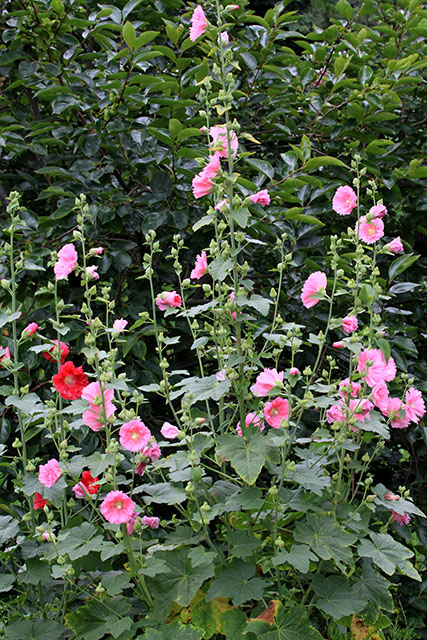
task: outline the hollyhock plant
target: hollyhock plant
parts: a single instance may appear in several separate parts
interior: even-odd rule
[[[238,141],[237,136],[234,130],[229,130],[229,137],[227,134],[227,129],[225,125],[219,125],[210,127],[209,134],[212,138],[216,154],[218,154],[218,157],[228,158],[228,137],[230,138],[230,143],[232,157],[236,155],[238,148]]]
[[[37,323],[33,322],[32,321],[22,332],[22,337],[29,337],[35,333],[39,327]]]
[[[273,369],[265,368],[263,372],[259,374],[254,385],[251,386],[250,389],[255,396],[261,397],[265,396],[274,389],[279,389],[283,386],[283,382],[284,372],[278,372],[275,368]]]
[[[249,198],[253,203],[258,204],[259,204],[263,207],[264,207],[270,204],[270,197],[268,191],[265,189],[254,194],[249,196]]]
[[[71,400],[75,400],[81,397],[83,390],[89,383],[88,379],[81,366],[77,367],[70,361],[67,361],[59,367],[58,373],[53,376],[52,381],[55,388],[60,394],[63,399]]]
[[[207,269],[207,255],[205,251],[203,251],[196,257],[195,266],[191,272],[190,277],[192,279],[199,279],[206,273]]]
[[[259,427],[261,433],[265,429],[265,425],[263,422],[261,417],[252,412],[251,412],[246,415],[245,421],[245,425],[248,426]],[[242,437],[243,433],[241,427],[240,420],[237,424],[236,429],[237,434]]]
[[[409,524],[410,520],[410,515],[406,512],[405,511],[402,515],[393,510],[392,513],[392,520],[402,526],[405,525]]]
[[[199,4],[195,9],[192,15],[191,22],[189,37],[192,42],[194,42],[206,31],[208,24],[205,14],[201,6]]]
[[[403,245],[399,236],[394,239],[386,246],[391,252],[395,254],[401,253],[405,250],[404,249]]]
[[[396,375],[396,366],[393,358],[390,356],[387,362],[381,350],[377,349],[369,349],[361,352],[358,359],[358,369],[359,373],[366,372],[366,381],[369,386],[373,387],[377,384],[383,381],[392,381]]]
[[[405,417],[409,419],[412,422],[418,424],[420,418],[422,418],[426,411],[424,401],[421,392],[412,387],[405,393],[405,398],[406,402],[404,406],[405,410]]]
[[[356,317],[357,316],[351,315],[347,316],[342,319],[342,327],[345,332],[345,333],[349,334],[354,332],[358,327],[358,321]]]
[[[355,232],[361,240],[368,244],[372,244],[382,238],[384,234],[384,224],[381,218],[375,218],[368,221],[366,216],[362,216],[359,221],[356,225]]]
[[[220,211],[224,208],[229,208],[229,203],[227,199],[223,199],[216,204],[215,207],[216,210]]]
[[[150,431],[142,421],[138,419],[134,419],[122,425],[119,432],[120,442],[125,449],[132,452],[140,451],[145,448],[152,437],[152,435]]]
[[[300,373],[298,368],[296,367],[292,367],[290,370],[290,374],[293,376],[298,376],[299,374]]]
[[[138,476],[143,476],[146,468],[147,467],[147,463],[145,462],[141,462],[137,464],[134,470],[135,474],[140,475]]]
[[[155,301],[158,308],[162,311],[164,311],[169,308],[180,307],[182,304],[182,300],[180,295],[174,290],[172,291],[168,291],[162,292],[158,294]]]
[[[134,511],[133,513],[128,521],[127,520],[126,526],[128,535],[132,535],[134,528],[138,518],[138,514]]]
[[[160,523],[160,519],[157,517],[147,516],[143,516],[141,519],[141,523],[153,529],[157,529],[158,528]]]
[[[273,401],[266,403],[264,410],[264,415],[265,419],[269,425],[276,429],[280,428],[283,420],[288,420],[289,416],[289,404],[288,400],[280,397],[276,397]]]
[[[60,469],[58,461],[55,459],[51,459],[45,464],[39,466],[39,470],[38,479],[41,484],[48,488],[52,487],[58,480],[62,474],[62,470]]]
[[[106,495],[100,507],[101,513],[108,522],[115,524],[127,523],[132,517],[134,512],[135,504],[132,499],[123,492],[118,490],[113,490]]]
[[[192,182],[193,188],[193,194],[195,198],[200,198],[212,192],[214,185],[212,180],[218,173],[220,169],[220,155],[218,152],[211,156],[208,163],[198,175],[194,177]]]
[[[42,352],[43,357],[52,362],[57,362],[58,344],[58,340],[51,340],[56,345],[51,347],[46,351]],[[69,353],[69,348],[67,344],[61,341],[59,346],[60,352],[60,363],[64,363]]]
[[[350,396],[354,398],[358,397],[361,387],[360,383],[354,382],[350,384],[349,377],[339,382],[339,394],[342,399],[346,399],[348,396],[348,392],[350,389]]]
[[[219,37],[219,41],[221,41],[225,47],[229,45],[229,36],[227,31],[222,31]]]
[[[97,280],[99,279],[99,275],[97,271],[98,267],[93,265],[86,267],[85,272],[86,270],[86,275],[90,278]]]
[[[33,505],[33,509],[36,510],[43,508],[44,506],[48,504],[47,500],[45,500],[39,492],[36,492],[34,498]]]
[[[58,253],[58,260],[54,266],[54,271],[56,280],[65,279],[75,268],[77,264],[77,253],[74,244],[70,243],[64,246]]]
[[[149,459],[153,462],[157,461],[161,456],[161,450],[157,443],[158,442],[151,442],[141,451],[142,455]]]
[[[332,201],[332,207],[334,211],[340,215],[350,215],[352,211],[357,205],[357,196],[351,187],[347,186],[341,186],[336,191]]]
[[[114,389],[106,389],[103,382],[102,389],[99,382],[92,382],[86,386],[82,393],[82,399],[87,400],[91,404],[97,405],[102,404],[102,397],[104,397],[104,402],[112,402],[114,398]]]
[[[169,439],[176,439],[179,433],[179,429],[175,426],[171,424],[168,422],[164,422],[160,432],[163,437]]]
[[[390,423],[391,427],[396,428],[408,428],[410,420],[405,413],[405,408],[403,402],[398,398],[389,398],[388,400],[387,407],[383,413],[390,418]]]
[[[320,299],[316,297],[316,294],[325,292],[327,285],[327,278],[325,273],[320,271],[316,271],[309,276],[305,282],[302,289],[301,298],[303,304],[307,309],[316,305]]]
[[[119,331],[119,332],[124,330],[128,324],[128,321],[121,318],[120,319],[116,319],[113,324],[113,330],[115,331]]]
[[[90,471],[83,471],[81,480],[75,485],[72,488],[76,498],[83,498],[88,495],[92,495],[97,493],[101,484],[96,484],[98,481],[98,477],[93,478]]]
[[[345,346],[343,341],[336,341],[332,343],[332,347],[338,349],[344,349]]]
[[[112,403],[108,401],[105,401],[105,410],[102,403],[99,405],[89,404],[89,408],[82,414],[82,419],[85,425],[89,427],[92,431],[96,432],[105,427],[108,420],[115,414],[116,406]]]
[[[382,204],[379,204],[372,206],[369,211],[369,214],[375,217],[376,218],[383,218],[387,213],[387,208]]]
[[[386,412],[388,407],[389,393],[388,387],[384,381],[381,381],[373,387],[371,392],[372,400],[376,407],[380,409],[382,412]]]

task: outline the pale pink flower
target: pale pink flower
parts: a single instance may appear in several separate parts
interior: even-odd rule
[[[136,512],[133,512],[130,517],[126,524],[127,531],[128,535],[132,535],[136,521],[137,521],[138,515]]]
[[[296,367],[292,367],[290,370],[290,374],[293,376],[298,376],[299,374],[300,373],[298,368]]]
[[[91,249],[91,253],[94,255],[101,255],[103,252],[103,247],[96,247]]]
[[[344,422],[346,414],[345,407],[341,404],[335,404],[330,407],[326,412],[326,416],[328,423],[340,422]]]
[[[261,397],[265,396],[271,391],[276,388],[278,389],[282,387],[284,372],[278,372],[275,368],[273,369],[265,368],[263,372],[259,374],[254,385],[249,388],[255,396]]]
[[[10,351],[8,347],[4,347],[6,348],[0,346],[0,350],[2,351],[2,355],[0,355],[0,363],[4,360],[11,360],[11,356]]]
[[[164,422],[160,432],[163,437],[169,439],[174,439],[178,436],[179,430],[176,426],[173,425],[168,422]]]
[[[289,405],[288,400],[280,397],[276,397],[273,401],[266,403],[264,410],[264,416],[266,420],[269,425],[276,429],[280,428],[283,420],[288,420],[289,416]]]
[[[115,405],[108,401],[105,401],[105,413],[103,404],[97,405],[89,404],[89,408],[82,414],[82,419],[85,425],[89,427],[92,431],[96,432],[105,427],[108,420],[110,418],[114,415],[116,409]]]
[[[236,10],[240,7],[239,6],[238,4],[231,4],[226,6],[228,7],[226,8],[231,8],[232,10]]]
[[[65,245],[58,253],[58,260],[54,266],[54,271],[56,280],[64,279],[74,270],[77,264],[77,253],[74,244],[70,243]]]
[[[22,333],[22,337],[28,337],[32,335],[36,332],[39,327],[37,323],[33,322],[32,322],[24,329]]]
[[[218,39],[218,40],[222,42],[224,46],[228,46],[229,44],[229,36],[227,31],[223,31],[220,35]]]
[[[405,415],[409,420],[413,422],[418,423],[420,418],[422,418],[426,411],[424,401],[421,392],[412,387],[405,394],[406,403],[404,407],[405,409]]]
[[[219,157],[228,158],[228,136],[230,140],[231,152],[232,156],[236,155],[238,147],[238,141],[237,136],[234,130],[230,130],[227,137],[227,130],[226,125],[219,125],[210,127],[209,134],[212,138],[215,151]]]
[[[108,522],[116,524],[127,523],[132,517],[134,511],[135,505],[132,499],[123,492],[118,490],[115,490],[108,493],[101,505],[100,508],[102,514]]]
[[[81,499],[91,495],[86,487],[83,482],[79,482],[72,487],[72,491],[73,491],[76,498]]]
[[[152,463],[153,462],[157,461],[161,456],[161,450],[157,443],[158,442],[151,442],[144,448],[142,452],[141,452],[143,456],[150,459]]]
[[[349,334],[355,331],[358,327],[358,321],[356,317],[357,316],[351,315],[347,316],[342,319],[342,327],[345,332],[345,333]]]
[[[62,475],[62,470],[60,469],[58,461],[55,459],[51,459],[45,464],[39,466],[39,470],[38,479],[40,483],[49,488],[53,486]]]
[[[147,463],[145,462],[140,462],[135,468],[134,473],[140,476],[143,476],[146,468],[147,467]]]
[[[227,199],[223,199],[216,204],[215,209],[219,211],[224,207],[225,208],[229,208],[229,203]]]
[[[362,216],[359,221],[356,225],[355,232],[361,240],[368,244],[372,244],[384,236],[384,224],[381,218],[375,218],[371,220],[367,220],[366,216]]]
[[[389,393],[387,385],[384,381],[381,381],[375,385],[372,389],[371,396],[372,394],[372,399],[376,407],[378,408],[383,412],[387,411],[389,397]]]
[[[365,419],[369,419],[370,412],[374,406],[369,400],[365,398],[366,399],[350,399],[349,406],[350,417],[354,417],[355,418],[363,423],[365,422]]]
[[[410,420],[405,414],[405,408],[402,402],[399,398],[389,398],[386,410],[382,412],[390,418],[390,423],[391,427],[396,428],[408,428]]]
[[[310,308],[314,306],[319,302],[319,298],[311,297],[318,293],[326,291],[327,283],[327,279],[326,274],[320,271],[316,271],[311,274],[307,279],[304,284],[302,289],[301,298],[303,304],[306,308]]]
[[[344,349],[345,346],[343,341],[337,341],[332,343],[332,347],[338,349]]]
[[[410,520],[410,515],[406,512],[402,515],[393,510],[392,513],[392,517],[393,521],[394,521],[402,526],[405,525],[409,524]]]
[[[383,353],[378,349],[369,349],[361,352],[358,359],[358,369],[359,373],[366,372],[366,381],[369,386],[373,387],[380,382],[385,381],[392,381],[396,375],[396,366],[393,358],[391,356],[386,363]]]
[[[118,331],[123,331],[126,327],[128,325],[128,321],[121,318],[120,319],[116,319],[113,324],[113,330]]]
[[[389,491],[384,495],[384,499],[386,500],[393,501],[397,501],[401,498],[390,491]]]
[[[86,275],[87,275],[89,279],[95,279],[95,280],[99,279],[99,275],[97,271],[98,267],[94,265],[93,265],[86,267]]]
[[[250,426],[259,427],[261,432],[264,430],[265,426],[263,422],[261,417],[257,416],[255,413],[251,412],[246,415],[245,420],[245,425]],[[242,437],[243,435],[240,420],[237,424],[236,429],[237,434]]]
[[[220,169],[220,161],[219,154],[215,153],[210,159],[208,165],[197,175],[192,179],[193,191],[194,198],[200,198],[212,192],[214,185],[212,181]]]
[[[44,531],[42,534],[42,538],[43,537],[45,541],[49,542],[53,541],[53,534],[49,533],[51,532]]]
[[[223,369],[216,373],[216,381],[219,382],[225,380],[227,376],[226,371],[227,370]]]
[[[182,305],[182,300],[180,295],[174,290],[172,291],[165,291],[158,294],[155,301],[158,307],[162,312],[169,308],[178,307]]]
[[[195,265],[190,275],[190,279],[199,279],[206,273],[207,269],[207,255],[205,251],[202,251],[196,258]]]
[[[194,42],[198,38],[206,31],[208,24],[205,14],[201,6],[199,4],[195,9],[192,15],[190,32],[189,36],[191,41]]]
[[[249,195],[249,199],[255,204],[259,204],[263,207],[270,204],[270,197],[268,191],[264,189],[250,196]]]
[[[104,397],[104,402],[112,402],[114,398],[114,389],[106,389],[103,382],[101,394],[101,386],[99,382],[92,382],[83,389],[82,393],[81,398],[88,401],[89,403],[94,405],[98,405],[102,404],[102,397]]]
[[[404,249],[403,245],[399,236],[394,239],[387,245],[389,250],[393,253],[396,254],[400,253],[404,251]]]
[[[351,187],[347,186],[342,186],[337,189],[333,198],[332,205],[333,210],[340,215],[349,215],[356,206],[357,204],[357,196]]]
[[[119,432],[120,442],[125,449],[132,452],[140,451],[145,448],[152,437],[152,435],[150,431],[142,421],[138,419],[134,419],[122,425]]]
[[[348,391],[350,387],[350,382],[348,377],[339,383],[339,394],[341,398],[346,399],[348,396]],[[360,384],[356,382],[352,382],[351,385],[350,394],[353,398],[357,398],[359,394],[361,388]]]
[[[235,292],[233,291],[232,290],[229,296],[229,300],[230,302],[234,302],[235,298]],[[233,311],[232,314],[233,319],[235,320],[237,315],[237,312],[235,311]]]
[[[141,523],[148,526],[153,529],[157,529],[159,527],[160,519],[157,517],[143,516],[141,519]]]
[[[387,213],[387,208],[382,204],[379,204],[372,206],[369,211],[369,214],[373,215],[376,218],[383,218]]]

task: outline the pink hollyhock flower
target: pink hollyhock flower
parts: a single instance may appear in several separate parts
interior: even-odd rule
[[[77,264],[77,253],[73,243],[69,243],[64,246],[58,253],[58,260],[54,266],[54,271],[56,280],[65,279],[75,268]]]
[[[141,523],[148,526],[153,529],[157,529],[159,527],[160,519],[157,517],[143,516],[141,519]]]
[[[255,204],[259,204],[263,207],[270,204],[270,197],[268,191],[264,189],[250,196],[249,195],[249,199]]]
[[[229,203],[227,199],[223,199],[216,204],[215,209],[219,211],[224,207],[229,208]]]
[[[192,15],[190,32],[189,36],[191,41],[194,42],[198,38],[206,31],[208,24],[205,14],[201,6],[199,4],[195,9]]]
[[[365,422],[365,419],[369,419],[370,412],[373,408],[374,405],[367,399],[351,399],[349,405],[350,416],[355,418],[363,423]]]
[[[219,382],[225,380],[227,376],[226,371],[227,370],[223,369],[217,373],[216,374],[216,381]]]
[[[356,206],[357,204],[357,196],[351,187],[347,186],[341,186],[336,191],[332,201],[332,209],[340,215],[349,215]]]
[[[161,456],[161,450],[157,443],[158,442],[151,442],[144,448],[142,452],[141,452],[143,456],[150,459],[152,463],[153,462],[157,461]]]
[[[379,408],[383,412],[387,411],[389,397],[389,393],[387,385],[384,381],[381,381],[375,385],[372,389],[371,393],[373,402],[377,408]]]
[[[342,399],[346,399],[348,396],[348,391],[350,387],[350,382],[348,377],[339,383],[339,394]],[[351,385],[350,395],[354,398],[357,398],[359,394],[361,388],[360,384],[356,382],[352,382]]]
[[[93,265],[86,267],[86,274],[91,280],[91,278],[96,280],[99,279],[99,275],[97,271],[98,267]]]
[[[125,320],[121,318],[120,319],[116,319],[113,324],[113,330],[116,331],[123,331],[126,327],[128,325],[128,321]]]
[[[103,248],[101,247],[95,247],[97,248],[92,248],[90,252],[93,255],[101,255],[103,252]]]
[[[265,396],[271,391],[276,388],[278,389],[282,387],[284,372],[277,372],[276,368],[272,369],[265,368],[263,372],[259,374],[254,385],[249,388],[255,396],[261,397]]]
[[[164,422],[160,432],[163,437],[169,439],[176,439],[180,430],[177,427],[173,425],[168,422]]]
[[[289,405],[288,400],[280,397],[276,397],[273,401],[266,403],[264,410],[264,415],[266,420],[269,425],[276,429],[280,428],[283,420],[288,420],[289,416]]]
[[[54,534],[50,532],[46,531],[45,530],[42,534],[42,538],[43,537],[45,541],[50,542],[52,542],[54,539]]]
[[[4,360],[11,360],[11,356],[9,348],[7,347],[4,348],[0,346],[1,351],[2,349],[2,354],[0,357],[0,363]]]
[[[93,478],[90,471],[83,471],[81,480],[77,484],[72,487],[75,497],[80,499],[88,496],[96,494],[99,490],[100,484],[96,484],[98,481],[98,477]]]
[[[234,302],[235,298],[235,292],[233,291],[232,290],[229,296],[229,300],[230,302]],[[233,319],[235,320],[237,315],[237,312],[235,311],[233,311],[232,314]]]
[[[220,41],[226,46],[230,45],[229,44],[229,36],[227,31],[222,31],[218,39],[218,41]]]
[[[332,347],[338,349],[344,349],[345,346],[343,341],[337,341],[332,343]]]
[[[45,464],[39,466],[39,470],[38,479],[40,483],[49,488],[53,486],[62,475],[62,470],[60,469],[58,461],[55,459],[51,459]]]
[[[215,153],[218,154],[218,157],[228,158],[228,144],[227,129],[225,125],[219,125],[210,127],[209,134],[212,138],[215,149]],[[236,155],[238,147],[238,141],[237,136],[234,130],[230,130],[229,133],[230,143],[232,156]]]
[[[362,216],[359,221],[356,225],[355,232],[361,240],[368,244],[372,244],[382,238],[384,234],[384,224],[381,218],[375,218],[369,221],[367,220],[366,216]]]
[[[383,413],[390,418],[390,423],[391,427],[396,428],[408,428],[410,420],[405,414],[405,408],[402,402],[399,398],[389,398],[386,410]]]
[[[401,498],[390,491],[389,491],[384,495],[384,499],[391,501],[397,501]]]
[[[387,208],[382,204],[378,204],[376,205],[371,207],[368,213],[372,215],[376,218],[383,218],[387,213]]]
[[[135,525],[138,518],[138,514],[135,512],[134,512],[126,524],[127,531],[128,535],[132,535],[134,528]]]
[[[405,511],[403,515],[398,514],[397,512],[393,510],[392,513],[392,517],[393,521],[394,521],[402,526],[405,525],[409,524],[410,520],[410,515],[406,512]]]
[[[298,376],[299,374],[300,373],[298,368],[294,367],[293,366],[290,370],[290,374],[293,376]]]
[[[121,444],[126,450],[134,452],[141,451],[148,443],[152,437],[151,432],[141,420],[137,419],[132,420],[123,424],[120,429],[119,434]]]
[[[320,292],[324,293],[326,291],[327,283],[327,279],[326,274],[320,271],[316,271],[311,274],[307,279],[304,284],[302,289],[301,298],[303,304],[306,308],[310,308],[314,306],[318,303],[320,299],[312,296]]]
[[[203,251],[196,257],[195,266],[191,272],[190,277],[192,279],[199,279],[206,273],[207,269],[207,255],[205,251]]]
[[[96,432],[105,427],[108,420],[110,418],[114,415],[116,409],[115,405],[108,401],[105,401],[105,412],[102,404],[99,405],[89,404],[89,408],[82,414],[82,419],[85,425],[89,427],[92,431]]]
[[[131,498],[121,491],[116,490],[108,493],[101,505],[100,508],[102,514],[108,522],[116,524],[127,523],[131,518],[134,512],[135,504]]]
[[[37,323],[33,322],[32,321],[22,332],[22,337],[28,337],[32,335],[37,331],[38,327],[39,327]]]
[[[326,412],[326,416],[328,423],[340,422],[344,422],[346,413],[345,408],[342,404],[335,404],[330,407]]]
[[[194,177],[192,182],[193,188],[193,194],[195,198],[200,198],[210,193],[213,189],[214,185],[212,179],[216,176],[220,169],[220,157],[219,153],[215,153],[210,159],[208,164],[198,175]]]
[[[418,423],[420,418],[422,418],[426,411],[424,401],[421,392],[412,387],[405,394],[406,403],[404,409],[405,407],[405,417],[413,422]]]
[[[262,418],[258,416],[254,413],[251,412],[246,415],[245,422],[245,426],[250,426],[259,427],[261,432],[264,430],[265,426],[263,422],[262,423]],[[238,435],[242,437],[243,435],[241,427],[240,420],[236,427],[236,431]]]
[[[357,318],[353,315],[349,316],[347,316],[342,319],[342,327],[345,332],[345,333],[349,334],[355,331],[358,327],[358,322]]]
[[[166,291],[158,294],[156,298],[156,304],[161,311],[164,311],[169,308],[178,307],[182,305],[182,300],[180,295],[174,290],[172,291]]]
[[[97,405],[102,404],[102,395],[104,398],[104,402],[112,402],[114,398],[114,389],[106,389],[103,382],[101,391],[101,386],[99,382],[93,382],[85,387],[81,395],[82,399],[87,400],[90,404]]]
[[[404,249],[403,245],[399,236],[398,236],[389,243],[388,248],[392,253],[396,254],[400,253],[404,251]]]
[[[361,352],[358,361],[358,369],[359,373],[366,372],[366,381],[369,386],[373,387],[380,382],[385,381],[392,381],[396,375],[396,366],[393,358],[391,356],[386,363],[383,353],[378,349],[369,349]]]
[[[140,462],[135,468],[134,470],[135,474],[140,475],[138,476],[143,476],[146,468],[147,467],[147,463],[145,462]]]

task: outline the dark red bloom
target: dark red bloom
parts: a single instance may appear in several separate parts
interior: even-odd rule
[[[69,400],[75,400],[81,397],[83,389],[89,384],[89,381],[81,366],[77,368],[70,360],[61,365],[57,374],[53,376],[52,381],[56,389],[60,394],[62,398]]]
[[[33,507],[35,510],[43,508],[47,503],[47,502],[42,496],[39,492],[36,492],[34,498]]]
[[[99,480],[98,477],[93,478],[91,475],[90,471],[84,471],[82,474],[82,478],[79,484],[83,484],[86,488],[88,493],[91,494],[96,494],[99,489],[100,485],[95,483]]]
[[[57,358],[58,342],[57,340],[53,340],[56,346],[52,346],[49,350],[42,352],[43,357],[52,362],[57,362]],[[68,355],[69,351],[67,344],[61,341],[60,344],[60,362],[63,363]]]

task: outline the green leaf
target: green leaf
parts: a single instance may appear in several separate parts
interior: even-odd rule
[[[51,575],[50,568],[48,563],[37,558],[28,558],[26,561],[27,571],[22,574],[22,581],[27,584],[36,585],[42,582],[47,582],[51,579]]]
[[[190,624],[183,624],[176,620],[172,625],[163,625],[160,630],[148,628],[142,636],[138,636],[137,640],[200,640],[204,637],[204,633],[202,629],[199,629]]]
[[[155,39],[160,32],[158,31],[147,31],[143,33],[137,38],[136,37],[135,46],[136,47],[142,47],[149,43],[150,42]],[[162,47],[158,47],[160,51]]]
[[[335,8],[341,16],[345,18],[346,20],[350,20],[353,15],[353,9],[350,3],[346,0],[339,0],[335,6]]]
[[[301,545],[293,544],[289,551],[283,550],[280,551],[277,556],[272,559],[272,564],[275,566],[279,566],[285,564],[292,566],[302,573],[306,573],[309,571],[310,561],[317,562],[318,558],[311,552],[309,547],[305,545]]]
[[[398,567],[403,573],[407,573],[407,565],[411,566],[407,559],[413,556],[413,552],[393,539],[389,534],[370,533],[371,540],[363,539],[358,548],[358,552],[360,556],[371,558],[376,565],[380,568],[388,575],[393,575]]]
[[[309,545],[318,556],[324,560],[334,559],[338,562],[345,562],[350,563],[352,559],[352,553],[350,547],[357,539],[357,535],[346,531],[337,523],[332,515],[322,514],[310,514],[304,519],[299,520],[296,525],[294,536],[295,540]]]
[[[136,32],[134,27],[131,22],[126,22],[123,27],[122,33],[123,39],[131,51],[135,46],[136,42]]]
[[[300,149],[303,161],[304,162],[308,162],[311,155],[311,143],[309,138],[305,135],[303,135],[301,141],[300,145]]]
[[[387,363],[389,359],[391,354],[391,350],[390,345],[384,338],[376,338],[376,344],[383,354],[386,362]]]
[[[372,68],[366,65],[359,70],[358,77],[359,81],[361,82],[362,86],[365,86],[369,81],[372,78],[373,72]]]
[[[368,600],[364,599],[357,595],[353,589],[351,588],[347,579],[339,576],[330,576],[326,578],[320,575],[316,575],[312,582],[312,588],[317,597],[316,606],[320,610],[336,619],[359,612],[368,604]]]
[[[127,16],[143,1],[141,0],[129,0],[122,10],[123,21],[124,20],[126,20]]]
[[[115,596],[122,592],[122,590],[128,588],[131,583],[131,579],[130,575],[121,571],[115,571],[103,576],[101,581],[103,586],[106,590],[110,596]]]
[[[419,259],[420,255],[408,254],[410,255],[404,255],[397,258],[391,263],[388,274],[391,281],[394,277],[402,273],[407,269],[415,262]]]
[[[245,613],[236,608],[227,611],[223,614],[224,628],[226,640],[245,640],[244,634],[245,634],[247,619]]]
[[[263,580],[257,577],[253,577],[256,571],[255,564],[251,564],[239,559],[233,559],[231,563],[225,567],[221,567],[215,571],[216,575],[206,594],[206,600],[209,601],[217,597],[230,597],[234,605],[238,606],[249,600],[254,600],[259,601],[262,597],[265,584]]]
[[[249,216],[249,211],[247,208],[243,207],[242,208],[236,209],[231,209],[230,214],[231,216],[237,223],[241,228],[246,228],[248,222]]]
[[[237,558],[244,558],[252,555],[255,549],[259,548],[261,545],[261,540],[246,531],[235,531],[231,530],[226,534],[227,542],[230,546],[230,554]]]
[[[306,608],[301,605],[297,605],[288,610],[278,602],[276,615],[273,615],[271,622],[265,622],[263,619],[255,618],[248,619],[246,632],[253,632],[257,638],[262,638],[262,640],[324,640],[319,632],[312,627],[308,618]]]
[[[14,313],[2,312],[0,314],[0,328],[4,326],[8,323],[20,318],[21,314],[22,313],[18,311]]]
[[[64,555],[68,554],[72,561],[86,556],[96,551],[101,551],[103,548],[103,536],[99,534],[95,535],[98,531],[95,526],[88,522],[84,522],[80,526],[62,530],[58,537],[56,549],[49,549],[46,553],[46,558],[51,559],[55,558],[59,555]]]
[[[144,496],[144,501],[148,504],[154,503],[157,504],[179,504],[183,502],[187,499],[187,495],[184,489],[179,484],[167,483],[149,484],[145,484],[138,486],[134,493],[139,493],[143,492],[148,494],[148,496]]]
[[[161,200],[165,200],[171,195],[173,187],[173,183],[171,178],[169,174],[165,172],[161,171],[156,171],[153,176],[151,180],[151,188],[153,195],[157,198]]]
[[[61,624],[51,620],[45,619],[36,621],[24,620],[16,622],[5,628],[5,640],[57,640],[60,638],[65,637],[66,631],[65,627]]]
[[[114,598],[110,598],[104,603],[96,599],[87,599],[86,604],[65,616],[66,625],[74,632],[76,636],[75,640],[99,640],[105,636],[109,631],[112,624],[116,624],[129,610],[130,604],[127,599],[119,596]],[[55,640],[64,636],[58,635]]]
[[[252,432],[248,437],[248,439],[233,435],[222,435],[217,439],[216,454],[217,458],[229,461],[231,465],[242,479],[250,485],[255,482],[268,456],[269,451],[269,447],[263,435],[259,432]]]
[[[271,179],[273,179],[274,175],[274,169],[269,162],[263,160],[250,158],[252,159],[246,159],[246,163],[252,167],[256,169]]]
[[[306,163],[304,167],[304,171],[309,171],[320,167],[329,165],[345,167],[345,163],[336,158],[329,156],[317,156],[319,157],[309,159]]]
[[[12,539],[16,536],[19,531],[19,521],[12,517],[13,516],[0,516],[0,545]]]
[[[363,598],[377,607],[389,611],[393,611],[393,600],[388,590],[392,583],[387,580],[377,571],[372,567],[372,563],[368,560],[364,560],[361,575],[358,575],[353,588],[356,593]]]
[[[222,282],[233,267],[233,260],[230,258],[226,260],[222,258],[218,258],[209,264],[209,273],[213,279]]]
[[[15,581],[15,576],[12,574],[0,574],[0,593],[9,591],[13,586]]]
[[[179,120],[173,118],[169,120],[169,124],[168,125],[169,131],[173,138],[176,138],[181,130],[183,126]]]

